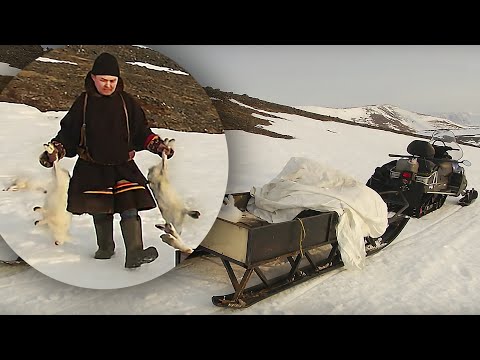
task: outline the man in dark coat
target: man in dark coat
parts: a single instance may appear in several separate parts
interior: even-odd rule
[[[125,268],[134,268],[153,261],[159,256],[156,247],[143,248],[141,220],[138,212],[155,208],[156,204],[147,185],[147,181],[133,160],[136,151],[147,150],[161,156],[164,151],[169,159],[175,151],[165,145],[164,141],[149,128],[144,111],[132,96],[125,91],[117,59],[109,53],[102,53],[97,57],[91,70],[85,77],[85,91],[78,96],[60,124],[61,129],[51,141],[55,148],[53,154],[41,153],[39,160],[42,165],[48,168],[52,167],[55,159],[78,156],[69,185],[67,211],[78,215],[86,213],[92,215],[97,239],[98,249],[94,255],[95,259],[109,259],[114,255],[115,244],[113,238],[113,218],[115,213],[119,213],[121,217],[120,225],[126,249]]]

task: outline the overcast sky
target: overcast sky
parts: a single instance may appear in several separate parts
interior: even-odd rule
[[[480,45],[147,45],[169,57],[190,72],[201,85],[247,95],[269,101],[291,106],[354,107],[370,105],[392,104],[407,110],[428,114],[440,112],[470,112],[480,115]]]

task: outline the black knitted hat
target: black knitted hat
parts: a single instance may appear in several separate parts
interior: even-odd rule
[[[102,53],[96,58],[91,72],[95,75],[107,75],[119,77],[120,73],[118,62],[116,58],[112,55],[108,53]]]

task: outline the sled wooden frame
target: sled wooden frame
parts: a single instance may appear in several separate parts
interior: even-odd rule
[[[212,296],[213,305],[231,307],[246,307],[274,294],[333,269],[343,266],[340,257],[336,235],[336,225],[338,221],[338,214],[334,212],[326,212],[308,211],[301,214],[295,220],[272,224],[260,221],[253,225],[246,223],[234,223],[221,219],[217,219],[209,233],[202,243],[195,251],[211,254],[220,258],[235,292],[228,295]],[[250,197],[249,193],[234,194],[236,206],[243,210]],[[277,273],[269,279],[261,267],[277,261],[282,266],[274,266]],[[238,278],[232,266],[237,265],[244,269],[243,274]],[[248,287],[255,273],[261,283]]]
[[[234,290],[232,294],[212,296],[213,304],[220,307],[245,308],[282,291],[330,271],[344,266],[341,258],[336,235],[336,227],[339,215],[335,212],[321,212],[308,210],[303,212],[295,220],[273,224],[265,223],[252,226],[248,224],[234,223],[221,219],[217,219],[208,235],[194,252],[211,254],[220,258]],[[367,256],[373,255],[391,243],[400,234],[410,218],[402,215],[407,203],[403,195],[398,203],[402,206],[397,215],[389,219],[389,226],[381,239],[365,238],[368,245]],[[268,279],[260,267],[275,261],[281,262],[283,268],[281,274]],[[235,205],[243,211],[250,196],[249,192],[234,194]],[[231,264],[237,265],[244,269],[243,274],[238,278]],[[247,287],[255,273],[261,282],[255,285]],[[385,192],[382,196],[387,196],[398,192]]]
[[[207,250],[209,252],[219,257],[223,264],[234,289],[234,293],[228,295],[212,296],[212,303],[217,306],[223,307],[244,308],[264,299],[333,269],[344,266],[338,255],[338,244],[331,243],[332,247],[327,257],[318,262],[314,261],[312,256],[308,250],[304,250],[303,254],[299,253],[284,256],[291,267],[286,272],[281,275],[268,279],[260,268],[261,263],[255,266],[246,266],[215,252]],[[242,266],[245,270],[241,279],[236,276],[232,266],[232,262]],[[254,272],[262,282],[258,284],[248,287],[247,286]],[[301,262],[303,258],[308,259],[308,265],[300,267]]]

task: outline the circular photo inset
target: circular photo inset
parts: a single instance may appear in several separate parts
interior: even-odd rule
[[[74,286],[96,289],[112,289],[128,287],[149,281],[173,269],[180,259],[192,253],[208,233],[220,210],[228,181],[228,149],[221,121],[208,95],[188,72],[170,59],[156,51],[142,45],[70,45],[50,50],[30,63],[9,82],[0,95],[1,128],[0,133],[0,179],[3,183],[0,205],[0,233],[14,252],[30,265],[51,278]]]

